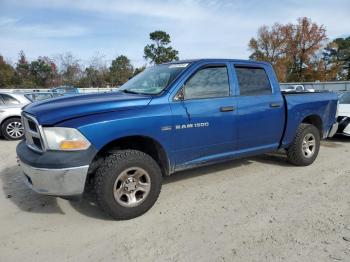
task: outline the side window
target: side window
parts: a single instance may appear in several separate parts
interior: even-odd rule
[[[3,100],[6,105],[16,105],[21,103],[16,99],[12,97],[11,96],[6,94],[2,94],[2,96]]]
[[[184,99],[198,99],[203,98],[222,97],[229,96],[229,82],[227,69],[224,65],[220,67],[210,67],[202,69],[198,71],[186,82],[184,92]]]
[[[3,105],[4,103],[2,99],[2,95],[0,93],[0,105]]]
[[[240,95],[244,96],[265,95],[271,94],[272,92],[271,86],[267,75],[264,69],[263,68],[243,67],[237,66],[239,67],[235,67],[235,69],[237,76],[239,84],[240,91]]]

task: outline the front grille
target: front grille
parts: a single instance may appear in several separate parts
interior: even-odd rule
[[[25,138],[27,146],[35,151],[39,152],[43,152],[44,150],[44,146],[40,131],[40,128],[35,118],[27,114],[23,113],[22,116],[22,123],[24,128],[25,134]]]
[[[42,147],[41,140],[39,138],[33,137],[32,140],[33,138],[33,143],[36,147],[42,151],[43,148]]]
[[[31,131],[38,132],[35,122],[29,119],[28,120],[28,126]]]

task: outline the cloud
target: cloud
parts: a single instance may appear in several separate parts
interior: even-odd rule
[[[15,18],[9,17],[0,17],[0,27],[2,27],[12,25],[19,21],[20,20]]]
[[[143,48],[148,41],[149,32],[160,29],[170,33],[174,47],[179,50],[181,58],[216,57],[246,58],[250,55],[247,46],[250,38],[255,36],[259,27],[263,25],[271,25],[276,22],[282,23],[295,22],[298,17],[307,16],[319,24],[325,24],[330,39],[344,35],[349,33],[350,16],[347,14],[350,9],[350,2],[346,0],[335,0],[331,3],[326,0],[315,1],[307,0],[264,1],[258,0],[243,0],[239,1],[221,0],[179,0],[175,1],[165,0],[74,0],[29,0],[25,1],[13,0],[1,0],[7,9],[0,21],[0,34],[7,37],[0,42],[0,49],[12,50],[20,44],[36,55],[40,52],[49,54],[61,52],[61,50],[76,52],[85,58],[98,51],[105,54],[108,59],[112,58],[117,54],[125,54],[139,64],[143,63],[142,56]],[[41,47],[40,50],[35,49],[36,45]],[[43,16],[42,20],[38,20],[38,16]],[[0,9],[0,18],[2,13]]]
[[[74,1],[66,0],[53,0],[49,1],[43,0],[30,0],[25,2],[16,0],[11,1],[7,0],[3,0],[18,6],[25,6],[33,8],[44,8],[55,9],[59,8],[64,9],[72,9],[84,12],[102,13],[106,15],[115,14],[138,15],[148,17],[155,17],[179,20],[187,20],[206,19],[209,13],[202,1],[185,0],[173,1],[162,1],[158,0],[154,1],[138,0],[121,0],[117,1],[103,0],[98,1],[90,0],[78,0]],[[215,6],[212,4],[216,1],[212,1],[211,6]]]
[[[13,36],[16,38],[30,37],[33,38],[56,38],[75,37],[84,35],[88,32],[87,28],[81,26],[71,25],[59,25],[37,24],[38,23],[33,24],[19,23],[20,19],[13,18],[9,17],[4,18],[0,19],[0,34],[8,36],[6,37]]]
[[[30,37],[41,38],[58,38],[77,37],[82,36],[87,34],[88,30],[84,27],[71,25],[67,26],[59,26],[59,27],[43,25],[42,24],[38,24],[36,25],[31,25],[18,27],[13,29],[14,30],[16,34],[30,35]]]

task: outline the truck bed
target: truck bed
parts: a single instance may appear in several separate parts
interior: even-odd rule
[[[295,131],[301,120],[310,115],[310,112],[319,118],[321,116],[321,127],[323,131],[322,134],[323,138],[326,138],[330,129],[334,123],[334,116],[336,113],[338,98],[337,94],[333,92],[323,91],[319,91],[315,92],[282,92],[282,95],[285,101],[286,123],[285,132],[281,144],[283,146],[289,145],[292,141],[295,135]]]

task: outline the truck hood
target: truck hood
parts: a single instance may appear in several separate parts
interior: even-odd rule
[[[34,116],[41,125],[53,125],[59,122],[77,117],[120,110],[126,110],[134,108],[141,107],[148,105],[152,98],[151,96],[140,95],[136,94],[128,94],[121,92],[112,92],[108,93],[103,93],[85,94],[63,97],[41,101],[30,104],[23,108],[23,111]]]

